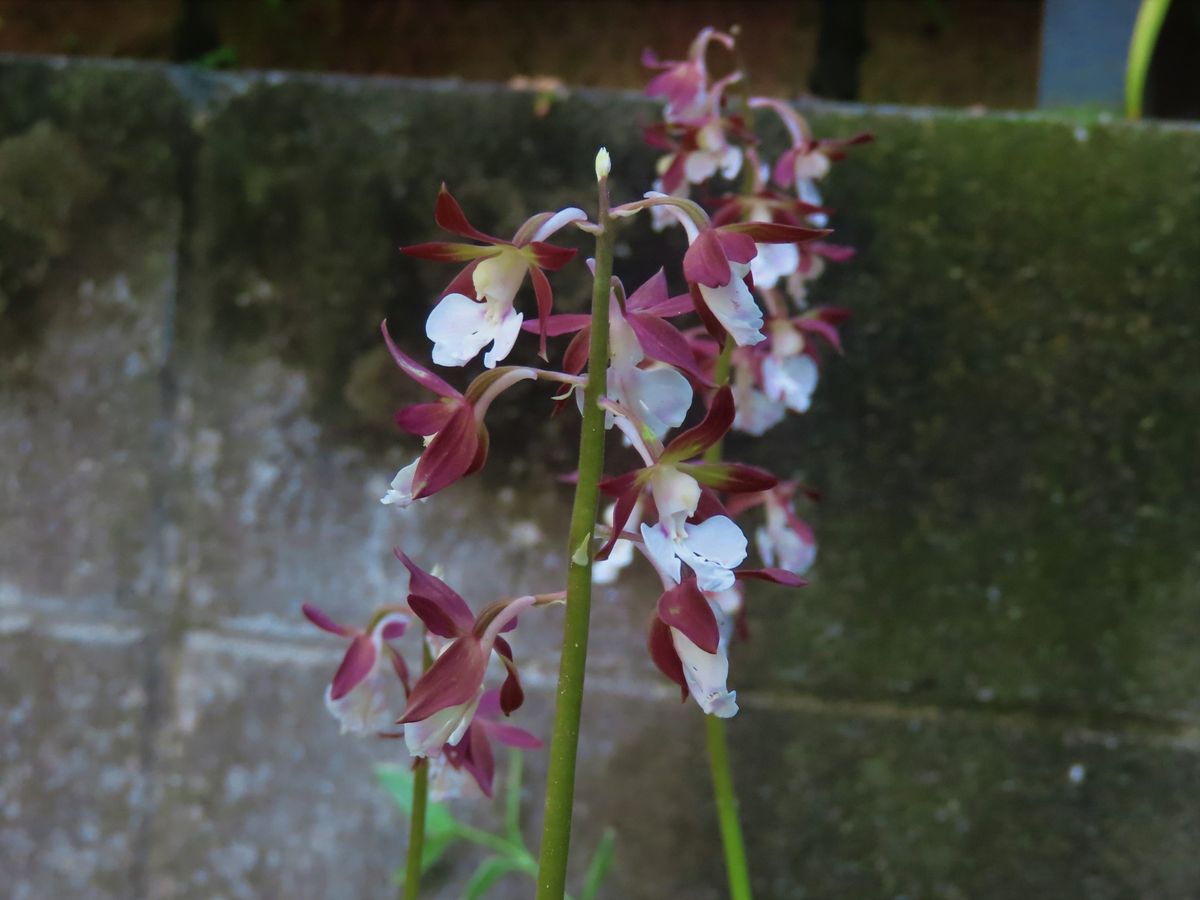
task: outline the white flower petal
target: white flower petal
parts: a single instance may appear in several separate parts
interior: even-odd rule
[[[482,687],[472,700],[460,705],[444,709],[421,721],[406,723],[404,727],[405,744],[413,757],[434,756],[440,754],[444,744],[456,744],[461,738],[474,715],[483,691]]]
[[[764,289],[775,287],[780,279],[788,277],[798,269],[800,261],[799,251],[794,244],[756,244],[757,254],[750,264],[756,287]]]
[[[640,528],[647,553],[656,567],[661,572],[672,579],[676,583],[680,583],[681,563],[677,556],[675,543],[669,538],[661,525],[653,526],[643,523]]]
[[[650,490],[659,514],[660,525],[671,538],[683,538],[685,520],[695,513],[701,496],[700,486],[695,478],[680,471],[674,467],[665,465],[653,468],[649,481]]]
[[[412,493],[412,486],[418,461],[414,459],[412,463],[400,469],[391,483],[388,491],[381,499],[381,503],[388,505],[395,505],[401,508],[407,507],[413,502]]]
[[[491,349],[484,355],[484,363],[486,368],[494,368],[497,362],[502,361],[511,351],[519,334],[523,320],[523,314],[510,309],[507,314],[500,322],[495,334],[494,342]]]
[[[721,157],[720,166],[723,177],[730,180],[734,179],[737,175],[741,168],[743,160],[743,154],[741,149],[735,146],[727,145]]]
[[[506,248],[500,254],[481,260],[471,275],[477,296],[482,300],[486,300],[503,307],[511,307],[516,294],[522,283],[528,269],[528,262],[513,248]]]
[[[747,541],[739,526],[726,516],[713,516],[700,524],[685,524],[686,539],[675,542],[677,555],[696,573],[698,586],[704,591],[723,591],[733,586],[735,579],[732,570],[746,558]]]
[[[699,289],[707,307],[733,337],[737,346],[751,346],[766,339],[761,330],[764,321],[762,313],[743,279],[750,266],[734,263],[729,263],[734,275],[729,284],[716,288],[700,284]]]
[[[671,639],[681,662],[686,682],[693,698],[705,713],[721,718],[729,718],[737,713],[736,693],[727,690],[728,658],[722,647],[717,654],[708,653],[697,646],[677,629],[671,628]]]
[[[434,344],[432,356],[436,364],[446,366],[462,366],[475,357],[495,337],[495,326],[489,319],[487,304],[476,302],[461,294],[449,294],[441,300],[431,313],[426,324],[426,335]]]
[[[402,708],[402,698],[391,697],[387,673],[380,672],[378,661],[376,668],[346,694],[337,700],[332,699],[332,684],[326,689],[325,704],[330,713],[339,720],[341,733],[367,736],[391,729],[398,715],[395,709]],[[390,680],[399,684],[393,675]],[[397,701],[398,706],[392,703],[393,699]]]
[[[667,431],[682,424],[691,405],[693,394],[690,381],[675,369],[665,365],[632,370],[626,382],[625,403],[636,412],[659,439],[663,438]]]
[[[812,395],[817,385],[818,371],[812,359],[802,354],[781,361],[772,355],[763,361],[762,372],[765,392],[768,397],[783,403],[791,410],[802,413],[810,408]]]
[[[569,207],[558,211],[537,229],[532,238],[531,242],[540,242],[546,240],[560,229],[574,222],[587,220],[587,215],[583,210],[573,207]],[[606,164],[611,165],[606,149],[601,148]],[[601,158],[598,153],[596,160],[598,177]]]
[[[719,156],[707,150],[698,150],[686,154],[684,166],[685,179],[688,183],[699,184],[711,178],[716,174],[720,160]]]

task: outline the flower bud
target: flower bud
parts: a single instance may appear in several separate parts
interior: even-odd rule
[[[595,168],[597,180],[601,181],[608,177],[611,170],[611,161],[609,153],[605,147],[601,147],[598,152],[595,159]]]

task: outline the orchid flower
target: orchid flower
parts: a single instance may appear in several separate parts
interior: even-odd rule
[[[479,700],[474,717],[458,742],[445,746],[442,758],[446,765],[458,770],[465,770],[473,777],[481,792],[488,797],[492,797],[495,771],[495,763],[490,741],[495,740],[504,745],[521,749],[539,749],[543,743],[528,731],[501,721],[502,710],[499,691],[492,689],[485,692]]]
[[[665,276],[661,270],[639,288],[624,302],[610,302],[610,362],[606,381],[608,397],[617,403],[634,411],[658,438],[682,423],[692,402],[692,387],[679,369],[703,386],[710,384],[684,338],[665,318],[692,311],[692,303],[688,294],[669,298]],[[548,333],[553,336],[577,332],[564,353],[563,366],[570,373],[579,373],[586,367],[591,325],[590,314],[551,316],[548,325]],[[649,357],[667,365],[655,365],[647,361]],[[613,292],[618,301],[624,296],[622,291]],[[606,427],[612,427],[611,413],[606,420]]]
[[[571,206],[555,213],[543,212],[528,219],[509,242],[476,230],[443,183],[436,203],[435,222],[449,232],[478,241],[483,245],[447,242],[433,242],[401,248],[408,255],[428,260],[469,262],[448,286],[426,323],[426,335],[434,342],[433,362],[446,366],[464,366],[489,344],[493,345],[484,357],[484,365],[490,369],[509,354],[522,325],[523,314],[514,309],[514,300],[527,272],[533,282],[541,328],[540,352],[545,359],[545,324],[553,305],[552,290],[543,270],[555,272],[574,257],[576,250],[544,243],[549,237],[566,225],[587,220],[584,211]]]
[[[726,331],[738,346],[754,345],[766,338],[762,332],[763,316],[745,281],[760,243],[784,243],[793,244],[822,236],[827,232],[803,227],[763,222],[738,222],[701,228],[682,206],[666,205],[684,227],[688,235],[689,247],[684,257],[684,275],[690,286],[696,310],[714,337],[721,338]],[[666,199],[652,192],[646,195],[650,199]]]
[[[871,141],[872,135],[861,133],[850,138],[838,140],[815,140],[807,121],[790,105],[774,99],[754,97],[748,101],[750,108],[768,108],[776,112],[789,132],[792,145],[776,162],[773,172],[774,181],[781,187],[794,187],[797,197],[805,203],[820,208],[822,201],[816,182],[828,174],[832,162],[844,157],[846,147]],[[824,211],[811,214],[808,219],[815,227],[824,227],[829,219]]]
[[[399,350],[391,338],[384,320],[381,328],[388,351],[398,366],[412,379],[438,396],[438,400],[408,406],[396,413],[395,421],[405,431],[425,438],[426,446],[419,458],[400,469],[380,502],[405,508],[415,500],[426,498],[481,468],[486,461],[489,438],[483,419],[490,403],[501,392],[519,381],[537,378],[536,370],[516,367],[504,367],[483,373],[473,381],[464,394]]]
[[[650,82],[645,91],[648,96],[666,98],[665,114],[666,120],[686,123],[702,117],[710,110],[712,103],[710,96],[705,58],[709,43],[716,41],[730,49],[734,48],[734,40],[732,36],[709,27],[702,30],[690,46],[687,59],[680,61],[662,61],[648,48],[642,53],[642,62],[645,67],[664,70]]]
[[[387,642],[403,635],[410,618],[406,611],[391,609],[378,612],[366,630],[353,629],[340,624],[315,605],[304,603],[301,610],[311,623],[323,630],[349,640],[349,646],[325,694],[326,707],[340,723],[342,733],[365,735],[385,732],[392,727],[396,717],[396,696],[401,688],[407,688],[408,675],[402,656]]]
[[[818,378],[817,365],[811,356],[804,352],[806,344],[801,333],[786,319],[772,319],[771,324],[771,339],[770,352],[762,362],[762,374],[763,390],[768,399],[781,403],[794,412],[803,413],[808,411]]]
[[[515,627],[517,614],[535,604],[537,597],[530,596],[494,603],[474,617],[463,598],[441,580],[417,567],[405,554],[396,549],[395,554],[410,572],[408,604],[412,611],[432,634],[448,640],[431,666],[414,685],[405,710],[398,723],[404,725],[405,740],[411,755],[420,757],[440,754],[444,746],[457,744],[466,732],[484,694],[483,682],[493,650],[499,656],[507,672],[499,697],[502,710],[508,715],[523,703],[524,696],[510,646],[501,634]]]
[[[732,614],[725,609],[729,593],[740,598],[731,579],[729,587],[716,591],[706,591],[698,579],[690,578],[665,590],[659,599],[648,637],[648,650],[655,665],[681,688],[681,698],[686,701],[689,694],[705,713],[721,718],[730,718],[738,712],[735,692],[728,690],[728,648],[732,633]],[[736,578],[764,580],[791,587],[801,587],[805,582],[794,574],[778,568],[737,571]]]
[[[635,555],[634,545],[630,540],[617,539],[606,558],[594,560],[592,571],[593,583],[603,585],[614,584],[618,579],[621,571],[633,562]],[[626,528],[637,529],[640,524],[642,511],[641,497],[640,496],[626,522]],[[616,507],[615,503],[610,505],[604,510],[603,521],[612,529]]]
[[[617,497],[613,518],[613,534],[596,558],[607,558],[645,489],[649,490],[659,517],[655,525],[644,523],[639,527],[647,553],[661,574],[677,583],[681,580],[681,564],[687,562],[705,590],[723,590],[733,583],[732,569],[746,557],[747,541],[739,527],[722,513],[710,491],[753,492],[769,489],[777,480],[767,471],[743,464],[687,462],[724,437],[734,420],[733,398],[729,386],[717,390],[704,421],[677,436],[664,448],[647,443],[638,423],[625,416],[618,420],[643,457],[647,466],[601,482],[601,490]],[[710,502],[699,521],[694,521],[705,497],[701,484],[709,489]]]
[[[778,566],[799,575],[805,574],[815,561],[817,549],[814,533],[809,525],[797,517],[790,503],[780,498],[775,491],[765,493],[765,524],[757,529],[755,535],[756,547],[765,564],[769,566]]]
[[[736,403],[736,414],[732,428],[754,436],[760,436],[783,420],[786,414],[783,405],[769,398],[758,386],[758,379],[755,373],[754,363],[745,355],[735,351],[733,363],[732,388]]]

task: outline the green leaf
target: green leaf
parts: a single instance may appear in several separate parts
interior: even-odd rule
[[[491,857],[483,862],[476,870],[466,887],[463,896],[464,900],[479,900],[501,877],[518,868],[514,861],[501,857]]]
[[[583,889],[580,895],[580,900],[594,900],[607,874],[613,860],[615,845],[615,831],[611,827],[606,829],[594,853],[585,878]]]
[[[427,870],[437,862],[447,849],[460,835],[461,826],[445,804],[429,801],[426,809],[425,844],[422,857],[422,869]],[[412,815],[413,775],[407,767],[382,765],[376,768],[377,779],[406,817]]]
[[[1146,78],[1160,31],[1171,0],[1142,0],[1134,26],[1127,63],[1125,99],[1127,118],[1134,120],[1141,119]]]

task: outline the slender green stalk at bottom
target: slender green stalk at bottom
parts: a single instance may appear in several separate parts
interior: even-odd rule
[[[714,795],[724,850],[731,900],[749,900],[752,896],[736,794],[732,779],[724,720],[713,716],[705,716],[706,740]]]
[[[707,714],[705,720],[707,752],[725,858],[731,900],[751,900],[752,896],[738,805],[729,758],[725,721]],[[729,383],[734,341],[728,336],[715,366],[714,380],[718,387]],[[719,462],[722,455],[723,441],[708,448],[704,457],[706,462]]]
[[[417,900],[419,892],[425,840],[426,816],[428,801],[428,759],[423,757],[417,759],[413,769],[412,797],[409,838],[403,894],[403,900]],[[422,671],[428,670],[433,660],[432,654],[427,640],[427,630],[422,629]]]
[[[613,260],[614,226],[608,214],[607,184],[601,180],[593,294],[588,375],[584,396],[578,476],[569,534],[566,608],[554,724],[549,752],[544,821],[537,882],[536,900],[561,900],[564,896],[571,827],[577,750],[583,695],[591,603],[593,535],[596,520],[604,451],[604,411],[598,404],[605,393],[608,357],[609,301]]]
[[[428,794],[428,760],[420,757],[416,762],[413,772],[413,788],[409,843],[403,894],[404,900],[417,900],[419,892],[425,833],[425,825]]]

